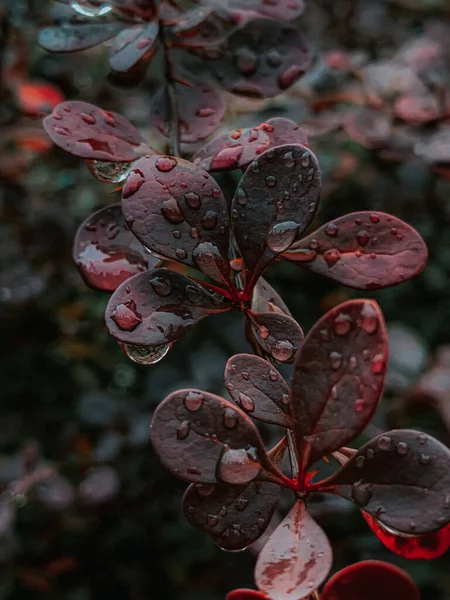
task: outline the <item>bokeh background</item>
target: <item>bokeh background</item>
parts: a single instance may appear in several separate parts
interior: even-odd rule
[[[51,55],[37,47],[37,29],[50,18],[51,1],[2,0],[0,48],[0,386],[0,599],[120,600],[221,600],[233,587],[252,586],[253,553],[226,554],[183,520],[180,504],[184,486],[163,470],[148,443],[148,427],[154,407],[173,389],[195,387],[224,394],[223,371],[228,356],[247,349],[241,315],[234,314],[209,319],[179,341],[163,361],[150,367],[133,364],[106,331],[102,318],[108,296],[86,289],[72,262],[71,245],[78,225],[93,211],[121,198],[115,188],[96,181],[83,163],[51,145],[41,128],[41,118],[61,99],[83,99],[126,115],[154,145],[164,151],[164,140],[153,132],[148,116],[156,79],[152,71],[138,88],[123,90],[108,84],[104,47],[69,56]],[[288,93],[266,102],[227,98],[229,108],[224,128],[255,125],[269,116],[286,116],[304,125],[311,135],[310,144],[323,166],[324,191],[315,225],[355,210],[379,210],[393,213],[418,229],[428,243],[430,258],[425,272],[413,280],[387,290],[366,294],[380,302],[390,330],[390,355],[387,389],[375,420],[359,441],[390,427],[418,427],[450,445],[450,270],[450,5],[448,0],[309,0],[298,24],[316,55],[312,68]],[[366,558],[386,560],[406,568],[420,587],[423,600],[450,600],[450,554],[432,562],[409,562],[385,550],[351,504],[318,497],[311,499],[311,510],[333,541],[336,569]],[[283,262],[270,269],[267,275],[305,331],[331,306],[360,294]],[[230,200],[239,175],[234,173],[218,177]],[[280,516],[291,504],[287,494],[280,505]],[[276,439],[277,430],[264,429],[266,440]]]

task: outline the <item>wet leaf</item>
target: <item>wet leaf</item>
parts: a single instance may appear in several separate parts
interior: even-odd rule
[[[81,275],[88,286],[101,291],[112,292],[123,282],[136,274],[157,266],[160,260],[151,255],[129,230],[123,218],[121,205],[117,204],[102,209],[90,216],[80,227],[75,238],[73,250],[73,258]]]
[[[305,504],[298,500],[293,508],[271,536],[259,555],[255,570],[255,580],[258,588],[269,596],[278,600],[297,600],[310,594],[321,585],[330,570],[332,562],[332,551],[327,538],[322,530],[307,512]]]
[[[172,18],[171,27],[167,29],[171,37],[170,41],[173,46],[187,49],[206,48],[212,44],[217,44],[218,42],[225,41],[227,36],[236,29],[239,24],[249,20],[238,10],[230,10],[226,7],[217,4],[213,7],[204,6],[185,12],[180,18],[179,14]],[[214,51],[215,56],[218,51]]]
[[[378,600],[382,598],[386,600],[420,600],[419,592],[413,581],[407,573],[398,567],[379,561],[364,561],[349,566],[335,574],[326,584],[321,595],[322,600]]]
[[[270,97],[276,95],[290,87],[303,74],[310,64],[311,58],[308,47],[296,29],[270,19],[255,19],[246,23],[228,36],[226,47],[217,47],[217,56],[210,60],[210,66],[224,88],[231,93],[253,97]],[[208,46],[208,51],[199,52],[205,60],[211,58],[211,46]]]
[[[247,589],[236,589],[227,594],[226,600],[267,600],[267,596],[264,594],[255,590]]]
[[[375,437],[359,449],[357,453],[336,473],[324,481],[318,484],[321,488],[325,487],[352,501],[384,525],[403,533],[417,535],[439,530],[450,522],[450,450],[438,441],[426,434],[411,430],[393,430]]]
[[[167,269],[155,269],[134,276],[126,281],[115,291],[106,308],[106,324],[111,334],[122,342],[136,346],[160,346],[176,340],[185,332],[208,315],[224,312],[230,309],[232,305],[225,300],[210,293],[205,287],[178,273]]]
[[[374,149],[382,147],[388,143],[391,132],[391,118],[378,110],[372,109],[367,107],[363,107],[350,112],[343,120],[343,127],[349,137],[356,142],[368,148]]]
[[[211,484],[219,482],[237,485],[251,482],[259,475],[264,467],[272,471],[276,470],[266,455],[262,441],[256,427],[248,416],[235,405],[220,397],[206,392],[186,389],[172,393],[159,405],[154,414],[150,429],[151,441],[165,468],[178,478],[188,482]]]
[[[269,136],[269,146],[272,147],[290,144],[308,145],[308,137],[304,129],[292,120],[281,117],[276,117],[267,120],[257,127],[261,129]]]
[[[424,268],[427,258],[427,249],[423,240],[416,230],[396,217],[379,212],[368,212],[364,211],[346,215],[328,223],[293,245],[283,256],[305,268],[329,277],[341,283],[357,289],[378,289],[400,283],[418,274]]]
[[[215,542],[221,548],[228,551],[236,551],[245,549],[259,538],[264,532],[271,520],[278,502],[280,494],[280,488],[278,484],[258,481],[253,481],[248,484],[238,486],[219,484],[192,484],[187,490],[183,499],[183,509],[185,517],[190,524],[204,530]],[[279,465],[284,455],[286,447],[286,442],[284,438],[268,455],[275,464]]]
[[[113,71],[119,73],[126,72],[134,68],[137,63],[142,62],[148,63],[155,53],[159,30],[159,24],[155,21],[144,26],[138,25],[129,28],[123,29],[115,39],[110,49],[109,63]]]
[[[288,308],[281,297],[267,281],[260,277],[253,291],[251,304],[251,308],[254,313],[271,312],[292,316]]]
[[[125,219],[130,228],[142,243],[153,252],[164,257],[199,269],[212,278],[227,282],[229,278],[228,246],[229,242],[228,214],[226,202],[222,192],[215,181],[209,174],[194,166],[190,162],[170,156],[154,156],[141,158],[135,164],[123,187],[122,204]]]
[[[376,409],[382,392],[388,352],[387,335],[382,314],[376,302],[369,300],[352,300],[335,307],[320,319],[308,333],[297,355],[293,373],[291,407],[300,462],[306,467],[313,463],[321,457],[339,449],[354,439],[370,421]]]
[[[254,11],[260,15],[266,17],[276,20],[289,21],[294,20],[302,14],[305,8],[305,4],[303,0],[277,0],[273,2],[267,2],[267,0],[231,0],[230,5],[241,9]]]
[[[441,556],[450,548],[450,524],[438,531],[416,536],[406,535],[386,527],[368,514],[361,510],[363,516],[370,528],[378,538],[388,549],[402,557],[412,560],[432,560]]]
[[[252,313],[250,319],[255,338],[263,352],[280,363],[289,363],[293,362],[296,353],[302,342],[304,337],[302,329],[293,318],[287,315],[276,313]]]
[[[267,150],[249,166],[239,184],[232,203],[232,214],[234,233],[243,258],[246,271],[246,290],[251,290],[261,274],[280,252],[284,252],[307,227],[313,219],[319,199],[321,183],[319,166],[316,158],[306,147],[299,145],[283,145]]]
[[[232,357],[227,363],[225,373],[225,381],[227,389],[234,401],[250,416],[255,419],[287,427],[292,429],[292,420],[290,416],[290,392],[289,387],[282,376],[272,365],[262,358],[248,354],[239,354]]]
[[[68,53],[75,52],[91,48],[108,40],[114,37],[119,33],[123,26],[121,22],[99,23],[75,23],[67,22],[56,25],[45,27],[40,30],[38,40],[40,45],[48,51],[58,53]]]
[[[144,143],[138,130],[126,119],[116,113],[105,111],[91,104],[80,101],[69,101],[56,106],[52,114],[46,117],[43,122],[44,128],[55,144],[72,154],[81,158],[111,161],[131,161],[151,151]]]
[[[173,87],[176,95],[179,116],[178,120],[181,142],[188,143],[194,143],[209,137],[219,125],[225,114],[226,106],[221,94],[208,83],[199,81],[190,85],[175,83]],[[169,137],[170,123],[169,104],[165,87],[161,87],[153,101],[151,117],[154,124],[164,136]]]

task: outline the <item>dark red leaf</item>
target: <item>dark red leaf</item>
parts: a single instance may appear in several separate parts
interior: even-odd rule
[[[69,53],[84,50],[93,47],[106,41],[114,37],[119,33],[123,26],[121,22],[99,23],[73,23],[67,22],[61,24],[45,27],[40,30],[38,40],[40,45],[45,49],[51,52],[60,53]]]
[[[427,258],[427,247],[417,231],[396,217],[378,212],[371,213],[365,211],[346,215],[328,223],[293,245],[283,256],[303,267],[331,278],[341,283],[357,289],[378,289],[400,283],[418,274],[424,268]]]
[[[371,529],[382,543],[391,551],[405,558],[412,560],[432,560],[441,556],[450,548],[450,524],[438,531],[416,536],[406,535],[387,528],[371,516],[363,511],[361,511],[364,518]]]
[[[386,330],[382,314],[376,302],[362,299],[349,301],[334,308],[321,318],[308,333],[297,355],[293,373],[291,407],[300,462],[306,467],[325,455],[337,450],[352,441],[365,427],[371,419],[377,407],[383,388],[388,349]]]
[[[185,332],[208,315],[225,312],[233,306],[224,299],[211,293],[204,287],[179,273],[166,269],[155,269],[131,277],[115,291],[106,308],[106,323],[110,333],[120,341],[129,344],[139,346],[160,346],[176,340]]]
[[[221,482],[235,485],[246,484],[254,480],[265,470],[282,478],[281,474],[267,456],[259,432],[249,417],[235,405],[220,397],[206,392],[186,389],[172,393],[159,405],[154,414],[150,429],[151,441],[165,468],[177,477],[188,482],[209,484]]]
[[[281,297],[267,281],[260,277],[253,291],[251,304],[251,308],[254,313],[263,313],[272,312],[292,316],[288,308]]]
[[[199,52],[205,59],[210,59],[211,68],[225,89],[229,92],[245,96],[256,97],[269,97],[274,96],[290,87],[303,74],[310,64],[311,58],[308,48],[297,30],[270,19],[255,19],[246,23],[228,36],[226,46],[217,46],[217,57],[211,54],[211,47]]]
[[[113,71],[119,73],[126,72],[133,68],[137,63],[142,62],[148,63],[155,53],[159,30],[159,25],[157,21],[144,25],[138,25],[122,30],[115,39],[110,49],[109,63]]]
[[[314,488],[334,490],[338,494],[352,501],[384,525],[402,533],[417,535],[439,530],[450,523],[450,450],[431,436],[412,430],[394,430],[375,437],[358,450],[348,462],[337,472],[324,481],[313,484]]]
[[[292,144],[268,149],[248,167],[239,184],[232,203],[232,214],[234,233],[244,261],[246,280],[245,284],[246,290],[251,290],[261,274],[280,252],[284,252],[308,226],[313,219],[319,199],[321,184],[320,171],[317,159],[306,147]]]
[[[264,359],[254,355],[246,354],[239,354],[232,357],[227,363],[225,373],[225,380],[227,389],[234,401],[247,413],[253,418],[266,422],[275,424],[292,429],[292,420],[290,416],[290,390],[284,379],[274,367]]]
[[[350,112],[343,120],[343,127],[349,137],[353,140],[367,148],[375,149],[386,145],[389,140],[391,132],[391,118],[377,110],[366,107],[362,107]]]
[[[305,4],[303,0],[278,0],[274,1],[260,0],[231,0],[230,5],[241,9],[254,11],[260,15],[266,17],[276,20],[289,21],[294,20],[302,14],[305,8]]]
[[[287,315],[276,313],[252,313],[250,319],[253,331],[257,342],[265,354],[280,363],[289,363],[293,362],[296,353],[302,342],[304,337],[302,329],[293,318]]]
[[[236,589],[227,594],[226,600],[268,600],[267,596],[260,592],[254,590],[248,589]]]
[[[183,508],[185,516],[189,523],[203,530],[210,535],[217,545],[226,551],[236,551],[245,549],[259,538],[264,532],[271,520],[280,496],[280,488],[278,484],[258,481],[254,481],[242,486],[215,484],[192,484],[187,490],[183,499]],[[268,455],[275,464],[279,465],[284,455],[287,440],[283,439]]]
[[[134,160],[150,151],[149,147],[144,143],[138,130],[125,118],[115,113],[106,111],[88,103],[80,101],[69,101],[58,105],[53,112],[44,119],[43,124],[46,131],[54,143],[73,155],[87,159],[93,159],[117,162]]]
[[[155,156],[141,158],[135,164],[123,188],[122,205],[125,218],[130,228],[143,244],[158,255],[198,268],[206,274],[216,279],[227,282],[229,278],[228,246],[229,242],[228,214],[226,202],[222,192],[215,181],[209,174],[185,160],[168,156]]]
[[[134,275],[156,266],[161,261],[151,255],[129,230],[124,221],[120,205],[112,205],[98,211],[89,217],[80,227],[75,238],[73,250],[73,258],[86,284],[95,289],[110,292],[115,291],[120,284]]]
[[[258,588],[269,596],[278,600],[296,600],[306,597],[319,587],[328,574],[332,564],[332,551],[326,535],[308,513],[305,504],[301,501],[297,501],[293,508],[271,536],[259,555],[255,570],[255,580]]]
[[[381,597],[385,600],[420,600],[419,592],[413,581],[407,573],[398,567],[379,561],[364,561],[352,565],[336,573],[326,584],[321,595],[321,600],[380,600]]]
[[[208,83],[199,81],[190,85],[179,83],[174,84],[179,116],[178,120],[181,142],[188,143],[194,143],[209,137],[218,126],[225,115],[226,106],[221,94]],[[169,104],[165,88],[161,87],[153,101],[151,118],[162,134],[169,138],[170,124],[170,115]]]

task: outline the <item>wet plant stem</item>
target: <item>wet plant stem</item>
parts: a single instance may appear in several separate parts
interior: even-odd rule
[[[165,75],[165,88],[168,106],[168,111],[169,115],[168,119],[169,139],[169,152],[172,156],[181,157],[180,142],[179,119],[179,113],[177,96],[175,88],[175,84],[174,69],[172,59],[170,55],[170,44],[167,39],[164,32],[164,24],[160,21],[160,40],[164,51]]]

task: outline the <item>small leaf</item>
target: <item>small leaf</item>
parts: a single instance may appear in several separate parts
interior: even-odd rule
[[[261,129],[268,135],[270,142],[270,147],[274,147],[289,144],[296,144],[304,146],[308,144],[308,137],[304,129],[290,119],[280,117],[276,117],[267,120],[257,127]]]
[[[290,416],[290,390],[284,379],[272,365],[262,358],[248,354],[239,354],[232,357],[227,363],[225,373],[225,380],[227,389],[234,401],[252,418],[292,429],[292,420]]]
[[[215,181],[209,174],[194,166],[190,162],[170,156],[154,156],[141,158],[135,164],[123,188],[122,205],[125,219],[133,232],[144,245],[157,254],[199,269],[211,277],[225,282],[229,281],[229,268],[228,253],[229,237],[228,214],[226,202],[222,192]]]
[[[272,472],[278,472],[265,453],[264,446],[257,429],[249,417],[233,404],[218,396],[198,390],[180,390],[171,394],[159,405],[154,414],[151,425],[151,441],[165,468],[177,477],[187,482],[208,484],[220,482],[237,485],[252,482],[264,468]]]
[[[388,528],[371,516],[363,511],[361,511],[364,518],[371,529],[382,543],[390,550],[398,555],[411,560],[432,560],[441,556],[450,548],[450,524],[438,531],[416,536],[406,535]]]
[[[283,314],[273,313],[251,313],[250,319],[255,338],[263,352],[280,363],[289,363],[293,362],[296,353],[302,342],[304,337],[302,329],[293,318]]]
[[[375,437],[358,450],[345,466],[327,479],[311,487],[330,490],[352,501],[384,525],[402,533],[417,535],[439,530],[450,522],[450,450],[431,436],[411,430],[394,430]]]
[[[251,290],[261,274],[277,255],[285,251],[309,225],[313,218],[318,204],[321,185],[320,171],[317,159],[306,147],[299,145],[284,145],[268,149],[248,167],[239,184],[232,203],[232,214],[234,233],[243,258],[246,271],[246,289]]]
[[[321,600],[380,600],[381,597],[385,600],[420,600],[419,592],[413,581],[407,573],[398,567],[379,561],[370,560],[354,564],[336,573],[326,584],[321,595]]]
[[[268,600],[267,596],[264,594],[255,590],[247,589],[236,589],[227,594],[226,600]]]
[[[75,52],[91,48],[104,42],[114,37],[119,33],[123,26],[121,22],[101,23],[75,23],[67,22],[61,24],[45,27],[40,30],[38,40],[40,45],[48,51],[58,53],[68,53]]]
[[[120,341],[135,346],[160,346],[176,340],[186,331],[209,315],[216,314],[230,310],[232,305],[223,298],[213,295],[203,286],[176,272],[166,269],[155,269],[134,276],[123,283],[113,294],[106,308],[106,324],[111,334]]]
[[[246,548],[257,540],[264,532],[272,518],[280,496],[280,486],[274,483],[254,481],[242,486],[215,484],[192,484],[187,490],[183,499],[183,508],[186,519],[192,525],[204,530],[214,541],[221,548],[228,551],[239,551]],[[268,455],[274,463],[279,465],[284,455],[286,447],[286,439],[281,441]]]
[[[260,277],[253,291],[251,305],[252,312],[257,313],[267,313],[272,312],[292,316],[288,308],[281,297],[267,281]]]
[[[159,23],[156,21],[144,25],[140,24],[129,28],[123,29],[115,39],[110,49],[109,63],[113,72],[123,73],[133,69],[138,62],[148,63],[155,53],[159,30]]]
[[[424,267],[427,259],[427,247],[417,231],[396,217],[380,212],[357,212],[339,218],[328,223],[293,245],[283,256],[303,267],[357,289],[378,289],[400,283],[420,273]]]
[[[297,355],[293,373],[291,407],[300,462],[306,467],[313,463],[321,457],[339,449],[354,439],[370,421],[377,407],[383,388],[388,349],[386,329],[382,315],[375,301],[361,299],[346,302],[332,309],[317,322],[307,335]]]
[[[126,119],[116,113],[105,111],[91,104],[80,101],[70,101],[57,105],[53,112],[44,119],[43,124],[46,131],[55,144],[74,155],[86,159],[93,159],[117,162],[134,160],[150,151],[149,147],[144,144],[138,130]]]
[[[321,585],[330,570],[332,562],[332,551],[326,535],[308,513],[305,504],[301,501],[297,501],[293,508],[271,536],[259,555],[255,570],[255,580],[258,588],[269,596],[278,600],[297,600],[310,594]]]
[[[352,111],[343,119],[343,127],[347,134],[351,139],[367,148],[374,149],[385,146],[389,141],[391,133],[391,118],[377,110],[366,107],[362,107]]]
[[[158,265],[160,260],[151,255],[142,244],[138,241],[125,224],[122,213],[121,205],[117,204],[101,209],[89,217],[80,227],[75,238],[73,250],[73,258],[81,275],[88,286],[101,291],[112,292],[116,290],[118,286],[135,274],[145,271]]]
[[[177,82],[173,86],[177,99],[178,113],[178,121],[180,133],[180,141],[186,143],[195,143],[210,136],[219,125],[225,114],[226,106],[221,94],[207,82],[198,81],[189,85]],[[157,93],[153,99],[151,118],[162,134],[169,138],[170,122],[170,113],[166,90],[163,86]]]

